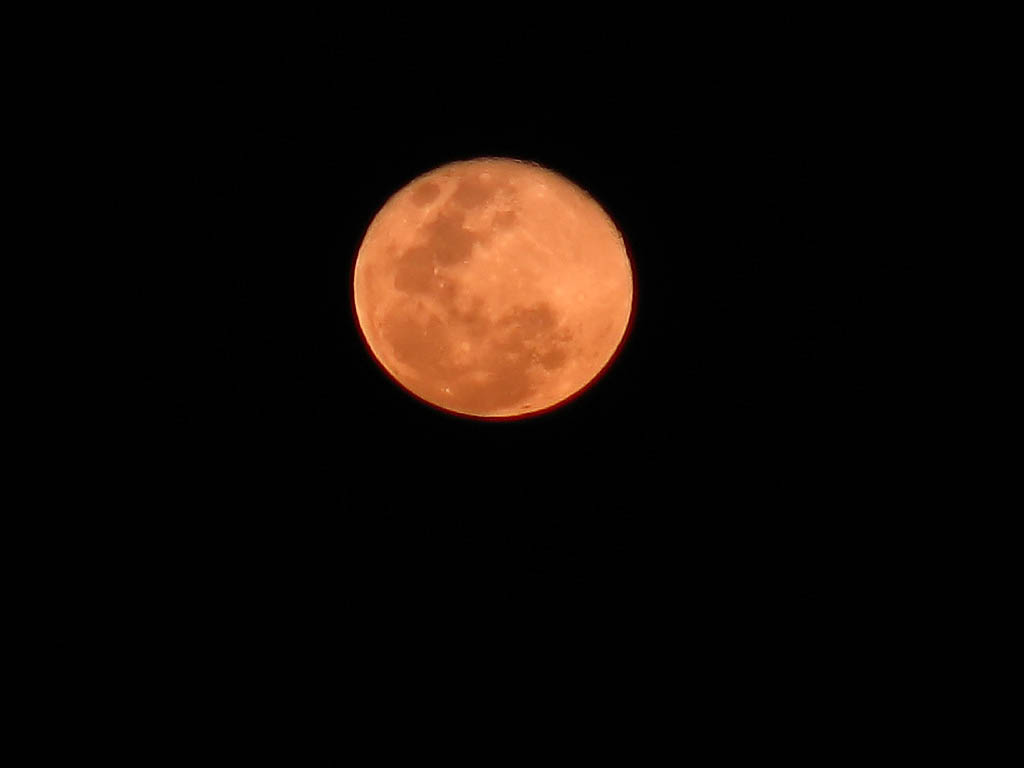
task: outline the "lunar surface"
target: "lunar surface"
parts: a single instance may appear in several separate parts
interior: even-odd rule
[[[371,353],[392,378],[413,395],[444,410],[477,418],[505,418],[530,415],[557,407],[585,389],[610,363],[628,331],[633,303],[633,270],[620,232],[596,201],[566,178],[535,164],[504,158],[484,158],[451,163],[415,179],[389,199],[370,224],[355,261],[352,290],[356,319]]]

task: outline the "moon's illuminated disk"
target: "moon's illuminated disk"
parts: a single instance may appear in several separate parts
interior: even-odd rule
[[[515,417],[553,408],[588,386],[611,361],[629,328],[633,298],[633,270],[621,234],[595,199],[563,177],[538,165],[509,159],[485,158],[449,164],[419,177],[392,196],[371,222],[357,256],[353,276],[353,302],[358,323],[373,356],[398,383],[422,400],[452,412],[482,418]]]

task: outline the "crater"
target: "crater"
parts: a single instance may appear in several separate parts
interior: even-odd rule
[[[478,241],[477,235],[462,226],[464,219],[461,214],[443,213],[438,219],[427,226],[428,238],[427,245],[439,265],[450,265],[466,261],[471,257],[473,244]]]
[[[481,368],[464,374],[458,380],[459,406],[471,412],[486,413],[497,409],[510,407],[522,401],[535,392],[528,373],[528,360],[522,355],[509,355],[492,352],[484,361]]]
[[[440,187],[436,184],[432,182],[423,182],[416,187],[412,192],[411,199],[414,204],[421,207],[425,206],[434,201],[440,195]]]
[[[548,371],[555,370],[562,367],[565,363],[567,359],[567,354],[563,349],[554,348],[540,355],[538,359],[543,368]]]
[[[462,263],[470,259],[474,243],[479,241],[477,235],[462,226],[463,214],[444,213],[424,228],[427,234],[426,242],[409,248],[398,259],[394,281],[395,289],[407,293],[440,293],[442,300],[452,301],[453,282],[448,276],[438,274],[438,268]]]
[[[529,307],[516,307],[502,319],[502,323],[512,327],[519,337],[523,339],[533,339],[547,331],[553,329],[558,319],[549,303],[542,302]]]
[[[444,365],[448,343],[448,335],[440,319],[435,316],[422,322],[406,313],[395,312],[388,317],[382,329],[382,335],[391,346],[397,359],[420,372],[426,378],[445,374]]]
[[[485,180],[475,176],[470,176],[461,181],[452,197],[455,202],[467,209],[478,207],[489,201],[493,196],[496,190],[496,185],[489,179]]]
[[[508,210],[510,211],[501,211],[496,214],[494,220],[494,226],[498,229],[508,229],[514,226],[517,220],[517,216],[514,211]]]
[[[409,293],[425,293],[431,291],[434,275],[433,270],[434,266],[430,251],[422,246],[414,246],[405,252],[399,259],[394,280],[394,286],[397,290]]]
[[[448,325],[437,315],[422,316],[408,308],[397,308],[389,314],[382,328],[382,336],[392,349],[395,359],[417,372],[416,378],[406,383],[408,388],[432,402],[436,402],[444,385],[445,406],[469,413],[490,413],[497,409],[512,409],[537,393],[529,370],[535,364],[528,346],[521,341],[510,346],[484,345],[482,358],[469,365],[460,361],[455,349],[461,342],[449,332]],[[462,330],[475,327],[485,331],[490,325],[482,314],[472,313],[458,317]]]
[[[448,309],[451,317],[460,324],[465,332],[472,338],[481,339],[488,335],[491,328],[491,323],[483,311],[484,303],[482,297],[475,296],[471,297],[459,297]]]

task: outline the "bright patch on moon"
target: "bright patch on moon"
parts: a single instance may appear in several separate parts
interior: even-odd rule
[[[629,327],[633,300],[633,270],[621,235],[604,210],[586,192],[554,172],[534,164],[504,158],[486,158],[449,164],[419,177],[392,196],[371,222],[355,261],[352,289],[356,320],[372,354],[392,378],[415,396],[447,411],[480,418],[506,418],[546,411],[568,400],[593,382],[612,360]]]

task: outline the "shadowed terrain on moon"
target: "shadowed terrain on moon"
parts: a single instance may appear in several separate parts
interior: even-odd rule
[[[559,368],[568,357],[564,345],[572,339],[568,332],[556,333],[557,318],[551,306],[544,302],[529,306],[518,306],[493,322],[476,308],[461,312],[455,300],[466,293],[454,270],[443,269],[470,261],[475,243],[485,244],[491,233],[476,233],[464,228],[464,211],[490,203],[500,183],[470,176],[461,180],[449,202],[437,219],[426,227],[427,243],[410,248],[400,256],[394,287],[411,296],[428,295],[443,310],[443,320],[433,316],[422,318],[399,307],[384,323],[384,338],[392,345],[397,359],[420,372],[424,381],[444,381],[454,406],[476,412],[517,405],[534,393],[529,367],[538,365],[549,371]],[[459,363],[452,328],[462,332],[469,341],[491,339],[471,366]],[[441,189],[429,180],[414,188],[411,199],[422,206],[436,199]],[[515,211],[501,211],[495,216],[494,225],[497,230],[515,224]]]
[[[517,259],[522,260],[531,247],[516,239],[515,247],[491,242],[507,233],[522,234],[517,198],[520,191],[502,165],[488,165],[484,174],[478,166],[461,170],[453,190],[449,184],[447,199],[439,201],[443,184],[428,178],[415,183],[401,199],[405,205],[426,211],[426,219],[417,228],[413,244],[383,248],[392,267],[385,267],[380,279],[393,270],[393,290],[402,296],[374,319],[379,335],[408,374],[401,383],[426,400],[462,412],[485,415],[525,411],[554,404],[560,372],[581,352],[572,346],[580,342],[567,325],[566,308],[548,298],[538,286],[508,285],[502,282],[518,272]],[[480,258],[502,259],[505,265],[500,272],[490,263],[468,275]],[[487,297],[502,296],[501,310]]]

